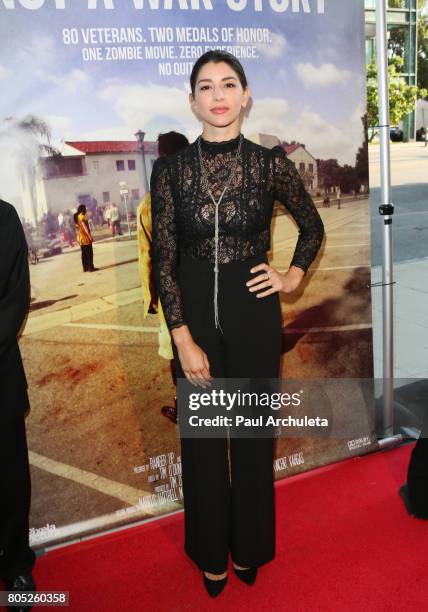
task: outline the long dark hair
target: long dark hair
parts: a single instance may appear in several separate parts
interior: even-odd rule
[[[193,67],[190,77],[190,84],[193,97],[195,92],[197,76],[202,66],[209,62],[219,63],[220,62],[225,62],[232,68],[237,75],[244,90],[248,85],[248,84],[244,69],[239,60],[232,54],[225,51],[217,50],[210,50],[198,58]]]

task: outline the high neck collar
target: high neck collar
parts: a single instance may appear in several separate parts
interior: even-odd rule
[[[212,141],[206,140],[200,135],[201,146],[202,150],[215,153],[222,153],[235,150],[238,146],[241,134],[239,134],[233,138],[228,140],[218,141]]]

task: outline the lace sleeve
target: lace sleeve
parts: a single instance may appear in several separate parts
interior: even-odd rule
[[[288,209],[299,228],[299,235],[294,254],[290,264],[298,267],[304,270],[305,274],[316,256],[321,245],[324,234],[324,226],[315,204],[306,189],[297,169],[292,161],[288,159],[283,148],[278,146],[272,149],[273,175],[273,186],[275,199],[279,200]]]
[[[184,319],[180,287],[177,278],[177,263],[178,239],[176,227],[174,203],[172,191],[172,180],[169,164],[163,159],[157,159],[153,166],[150,182],[152,222],[152,254],[155,286],[163,309],[169,331],[186,323]]]

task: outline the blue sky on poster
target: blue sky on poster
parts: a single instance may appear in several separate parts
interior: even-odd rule
[[[88,11],[86,2],[74,4],[73,9],[59,11],[47,6],[38,11],[29,11],[18,7],[13,11],[0,10],[0,85],[7,86],[8,94],[0,103],[0,119],[10,115],[21,117],[31,112],[48,120],[57,145],[61,140],[108,139],[133,139],[138,128],[145,131],[147,140],[154,140],[159,132],[174,129],[185,132],[192,141],[200,132],[200,125],[190,111],[187,95],[189,90],[188,76],[159,76],[157,61],[152,60],[84,62],[82,58],[83,41],[76,45],[63,45],[62,28],[142,27],[193,26],[200,27],[264,27],[269,29],[272,41],[271,45],[257,45],[259,59],[242,59],[253,94],[253,109],[241,128],[246,136],[259,132],[273,134],[284,140],[303,142],[315,157],[337,157],[340,163],[354,163],[356,152],[362,141],[361,116],[364,112],[365,100],[363,7],[360,1],[325,0],[325,13],[277,13],[267,9],[257,13],[249,6],[245,11],[231,13],[225,2],[217,3],[214,11],[137,11],[133,9],[109,11],[104,10]]]

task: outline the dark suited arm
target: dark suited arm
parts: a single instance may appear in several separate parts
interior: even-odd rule
[[[30,292],[30,285],[28,261],[28,249],[23,229],[19,218],[13,206],[0,200],[0,360],[15,341],[28,311]]]

